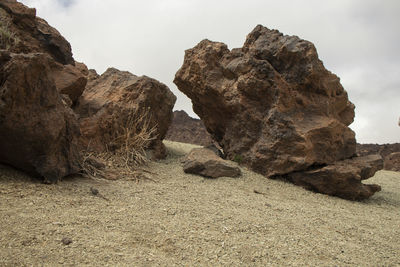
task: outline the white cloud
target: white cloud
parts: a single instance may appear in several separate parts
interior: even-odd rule
[[[247,34],[258,24],[277,29],[286,34],[295,35],[314,43],[325,66],[339,76],[351,99],[357,105],[355,122],[352,126],[360,142],[400,142],[400,127],[396,126],[400,112],[400,74],[400,54],[397,47],[400,40],[400,32],[397,27],[400,23],[400,0],[343,0],[329,1],[311,0],[299,1],[283,0],[279,1],[265,0],[231,1],[191,0],[151,0],[147,1],[127,0],[77,0],[73,1],[59,0],[22,0],[29,6],[37,8],[37,13],[60,31],[72,45],[75,59],[84,62],[101,73],[110,66],[129,71],[137,75],[146,75],[157,79],[167,84],[178,97],[175,109],[185,109],[194,117],[190,101],[178,91],[172,81],[176,72],[183,62],[184,50],[192,47],[205,38],[226,43],[230,48],[241,47]]]

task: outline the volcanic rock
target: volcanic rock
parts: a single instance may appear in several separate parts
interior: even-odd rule
[[[400,172],[400,152],[395,152],[390,154],[385,158],[384,165],[384,169],[393,171],[397,171]]]
[[[36,17],[36,10],[28,7],[14,0],[0,1],[0,25],[2,32],[7,33],[8,38],[1,38],[0,47],[0,83],[0,162],[8,164],[32,174],[43,177],[45,182],[55,182],[67,175],[79,173],[81,158],[78,152],[78,142],[80,133],[77,117],[69,107],[79,94],[85,86],[86,79],[81,66],[76,66],[72,54],[70,44],[62,37],[58,31],[50,26],[43,19]]]
[[[69,64],[74,65],[74,60],[72,56],[71,47],[69,43],[65,39],[56,29],[48,25],[46,21],[36,16],[36,10],[33,8],[29,8],[15,0],[2,0],[0,3],[0,15],[2,24],[7,26],[9,30],[17,41],[12,46],[8,48],[9,51],[15,53],[25,53],[23,54],[40,52],[49,54],[55,61],[64,65]]]
[[[212,150],[205,148],[195,148],[185,157],[184,161],[184,166],[183,168],[185,173],[197,174],[206,177],[210,178],[227,177],[237,177],[241,175],[241,170],[231,162],[224,160],[216,155]]]
[[[213,143],[211,138],[209,134],[205,128],[203,123],[200,119],[191,118],[185,111],[181,110],[182,111],[174,111],[173,115],[173,119],[166,136],[165,139],[173,141],[199,145],[203,146],[207,146]]]
[[[387,170],[396,171],[400,171],[400,160],[396,160],[396,153],[399,152],[400,154],[400,143],[395,143],[391,144],[357,144],[357,155],[361,156],[375,154],[380,154],[382,157],[384,161],[384,169]]]
[[[155,138],[149,148],[156,149],[154,156],[158,158],[166,157],[165,147],[162,143],[172,119],[172,111],[176,98],[168,88],[167,86],[155,80],[145,76],[139,77],[125,71],[120,71],[114,68],[110,68],[99,77],[92,69],[89,73],[87,86],[78,103],[75,110],[80,116],[80,124],[83,145],[93,151],[100,152],[113,149],[112,145],[117,131],[122,127],[128,123],[140,119],[141,116],[145,116],[149,122],[150,128],[155,126],[155,132],[151,135]]]
[[[228,159],[241,158],[242,163],[253,170],[269,177],[307,170],[311,166],[319,166],[331,164],[354,156],[356,152],[355,134],[348,126],[354,119],[354,106],[349,100],[346,92],[341,85],[338,77],[324,68],[323,64],[318,58],[317,51],[312,43],[301,39],[296,36],[286,36],[276,30],[271,30],[259,25],[248,36],[242,49],[229,50],[225,44],[204,40],[193,48],[186,51],[183,65],[176,75],[174,81],[178,88],[192,100],[193,109],[201,119],[214,140],[218,142]]]
[[[78,151],[79,124],[76,117],[72,110],[64,105],[52,77],[51,66],[55,61],[46,54],[14,54],[2,50],[0,58],[0,78],[1,82],[0,93],[0,162],[8,164],[32,174],[44,177],[45,182],[55,182],[63,177],[80,171],[80,157]]]
[[[52,75],[56,85],[58,91],[62,94],[68,95],[72,103],[76,103],[78,99],[82,94],[84,90],[87,83],[87,76],[89,72],[85,64],[81,63],[75,62],[75,66],[70,64],[66,65],[62,65],[57,63],[52,64]]]
[[[383,165],[382,157],[379,155],[367,155],[369,156],[357,157],[341,161],[338,161],[333,164],[320,168],[312,168],[306,171],[289,173],[286,177],[295,184],[303,187],[307,189],[326,194],[352,200],[360,200],[368,198],[381,189],[380,185],[370,184],[362,184],[361,181],[373,176],[377,170],[382,169]]]
[[[8,32],[10,36],[8,44],[1,42],[0,49],[5,49],[10,52],[15,53],[27,54],[32,53],[43,53],[47,54],[55,60],[49,62],[53,78],[60,93],[68,95],[74,104],[84,90],[86,83],[87,69],[85,65],[81,63],[76,63],[72,57],[71,46],[57,30],[49,25],[46,21],[36,16],[36,9],[29,8],[14,0],[0,1],[0,24],[4,31]]]

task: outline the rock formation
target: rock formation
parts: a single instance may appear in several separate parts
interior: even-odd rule
[[[34,53],[48,53],[55,61],[65,65],[69,64],[74,65],[74,61],[71,50],[71,46],[59,32],[54,28],[48,25],[46,21],[36,16],[36,10],[33,8],[29,8],[15,0],[1,0],[0,5],[1,19],[2,25],[6,25],[8,29],[15,37],[17,41],[8,49],[10,52],[23,54]]]
[[[205,146],[212,144],[212,140],[209,134],[205,128],[203,122],[198,119],[191,118],[185,111],[181,110],[182,111],[174,111],[173,115],[173,119],[165,138],[167,140],[192,144],[195,144]]]
[[[82,92],[86,82],[85,74],[80,75],[73,58],[70,45],[59,33],[42,19],[36,17],[36,11],[14,0],[0,1],[0,26],[3,32],[7,33],[8,39],[1,39],[0,78],[0,162],[5,163],[38,176],[44,177],[45,182],[54,182],[67,175],[79,172],[81,159],[78,150],[79,126],[76,116],[69,107],[78,96],[79,92],[70,93],[71,89]],[[69,94],[65,98],[60,93]],[[69,75],[75,71],[77,75]]]
[[[362,156],[374,154],[379,154],[382,156],[384,163],[384,169],[387,170],[396,171],[400,171],[400,160],[395,160],[396,156],[396,153],[400,153],[400,143],[394,143],[392,144],[381,144],[383,145],[375,144],[357,144],[357,155]]]
[[[384,169],[393,171],[397,171],[400,172],[400,152],[396,152],[389,154],[386,158],[385,156],[384,165]]]
[[[206,146],[212,144],[212,140],[203,123],[201,120],[190,117],[184,110],[180,111],[174,111],[174,117],[165,139],[173,141]],[[393,160],[394,156],[389,158],[389,155],[393,153],[400,152],[400,143],[386,144],[378,145],[380,144],[362,144],[356,143],[356,155],[361,156],[379,154],[382,156],[384,163],[384,170],[400,171],[400,162],[395,161]]]
[[[45,182],[54,182],[67,175],[79,172],[80,168],[80,157],[77,149],[79,133],[79,126],[75,115],[70,108],[64,105],[52,78],[50,66],[53,60],[44,53],[33,54],[11,54],[2,50],[0,58],[0,78],[1,82],[0,93],[0,162],[8,164],[32,174],[44,177]]]
[[[241,175],[241,172],[239,168],[235,166],[232,162],[224,160],[215,154],[212,150],[205,148],[195,148],[187,155],[183,161],[185,166],[183,168],[185,173],[197,174],[206,177],[210,178],[227,177],[237,177]]]
[[[37,11],[13,0],[6,0],[0,2],[0,132],[0,161],[44,178],[45,182],[55,182],[67,175],[80,172],[82,159],[78,152],[90,146],[95,150],[112,149],[111,136],[124,129],[127,123],[136,123],[138,132],[125,133],[130,135],[142,132],[145,126],[149,126],[154,138],[150,146],[155,150],[154,156],[158,158],[167,154],[161,141],[165,136],[171,120],[175,97],[165,85],[147,77],[138,77],[126,72],[110,69],[104,74],[100,76],[93,71],[89,71],[85,65],[74,61],[70,45],[57,30],[48,25],[46,21],[35,16]],[[80,120],[78,123],[78,117],[71,108],[79,112]],[[85,94],[81,96],[85,89]],[[148,120],[144,120],[145,115]]]
[[[29,8],[14,0],[7,0],[0,2],[0,15],[2,28],[12,36],[13,40],[6,48],[9,52],[22,54],[37,53],[45,53],[55,60],[49,62],[51,75],[55,81],[57,89],[61,94],[65,94],[69,96],[70,100],[74,103],[82,93],[86,84],[87,69],[85,65],[81,63],[76,63],[73,58],[70,44],[56,29],[52,27],[44,20],[36,16],[36,9]]]
[[[82,94],[85,88],[87,81],[87,76],[89,73],[87,68],[85,64],[77,62],[75,62],[75,65],[70,65],[52,64],[52,76],[56,84],[57,88],[60,93],[68,96],[72,103],[76,103],[78,99]]]
[[[319,59],[314,44],[294,36],[286,36],[275,30],[271,30],[259,25],[248,35],[244,46],[240,49],[229,50],[225,44],[204,40],[193,48],[186,51],[183,65],[176,75],[174,81],[178,88],[192,100],[194,110],[199,116],[210,133],[223,149],[228,159],[241,158],[243,164],[260,173],[270,177],[275,177],[327,166],[355,156],[356,150],[355,134],[348,126],[354,119],[354,106],[348,99],[347,94],[341,85],[337,76],[326,70]],[[348,189],[356,195],[339,196],[354,199],[363,198],[359,193],[364,186],[360,181]],[[332,172],[330,187],[337,187],[337,182],[341,183],[341,178]],[[315,188],[321,192],[335,195],[334,191]],[[378,191],[378,186],[370,190]]]
[[[312,168],[306,171],[289,173],[286,178],[295,184],[311,190],[352,200],[360,200],[368,198],[376,192],[381,190],[380,186],[374,184],[370,185],[368,184],[360,186],[361,181],[370,178],[377,171],[383,168],[381,155],[369,155],[362,157],[357,157],[341,161],[339,161],[321,168]]]
[[[156,158],[163,158],[166,154],[164,145],[162,143],[172,119],[172,111],[176,98],[168,88],[167,86],[155,80],[145,76],[138,77],[128,72],[118,70],[110,67],[107,71],[100,76],[91,70],[88,78],[89,82],[75,109],[80,116],[80,124],[82,136],[82,141],[84,146],[97,152],[102,152],[106,150],[112,150],[112,144],[115,137],[115,131],[132,120],[137,120],[142,115],[147,116],[151,126],[154,126],[156,129],[153,135],[155,139],[149,147],[156,150],[154,154]]]

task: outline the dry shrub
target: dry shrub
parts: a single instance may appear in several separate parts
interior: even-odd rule
[[[156,126],[152,122],[151,115],[148,109],[143,109],[136,112],[131,110],[129,115],[121,117],[126,119],[115,118],[114,126],[116,127],[113,133],[112,141],[106,152],[100,153],[90,152],[90,144],[83,154],[82,171],[85,176],[93,178],[97,177],[115,180],[122,177],[126,179],[132,179],[137,181],[142,178],[149,179],[144,173],[151,173],[139,167],[147,164],[148,160],[146,150],[154,139],[156,139]]]
[[[18,44],[19,43],[19,39],[10,29],[10,24],[5,22],[0,21],[0,49],[4,49],[8,50],[13,46]]]
[[[141,111],[132,113],[126,117],[126,121],[119,126],[115,132],[113,140],[113,144],[116,148],[116,154],[123,158],[126,166],[135,166],[144,164],[147,162],[146,151],[150,144],[156,137],[155,133],[156,131],[156,125],[152,125],[151,114],[149,113],[149,109],[142,109]]]

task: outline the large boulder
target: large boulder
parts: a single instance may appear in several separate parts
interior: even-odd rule
[[[212,150],[205,148],[193,148],[189,154],[183,160],[184,165],[183,168],[185,173],[195,174],[210,178],[227,177],[237,177],[241,175],[240,169],[231,162],[223,159],[216,155]]]
[[[346,92],[341,85],[338,77],[324,68],[323,64],[318,58],[317,51],[312,43],[301,39],[296,36],[286,36],[276,30],[271,30],[259,25],[248,35],[243,48],[229,50],[225,44],[204,40],[193,48],[186,51],[183,65],[176,75],[174,81],[178,88],[192,100],[194,110],[204,123],[207,130],[223,149],[228,159],[241,158],[242,163],[255,171],[270,177],[306,170],[314,166],[323,166],[352,157],[356,154],[356,145],[355,134],[348,126],[354,119],[354,106],[349,100]]]
[[[14,0],[0,1],[0,26],[2,34],[0,40],[0,52],[1,56],[0,65],[0,143],[0,162],[8,164],[35,175],[43,177],[45,182],[57,182],[61,177],[80,172],[81,157],[78,152],[78,143],[80,132],[77,118],[70,107],[83,91],[86,81],[85,67],[79,64],[75,64],[72,54],[70,45],[61,34],[44,20],[36,16],[36,10],[28,7]]]
[[[81,160],[78,151],[79,126],[76,116],[69,107],[64,104],[52,77],[50,65],[55,61],[46,54],[12,54],[3,50],[0,55],[0,78],[1,82],[0,94],[0,162],[8,164],[32,174],[44,177],[45,182],[55,182],[65,176],[79,172]]]
[[[132,119],[137,120],[141,116],[147,116],[150,125],[155,128],[155,132],[151,135],[155,138],[149,147],[156,149],[155,158],[161,158],[166,156],[164,145],[162,143],[172,119],[173,114],[172,109],[176,100],[176,98],[167,86],[155,80],[145,76],[139,77],[128,72],[124,71],[120,71],[114,68],[110,68],[99,77],[92,69],[88,76],[88,83],[84,92],[80,99],[75,111],[79,114],[83,145],[91,150],[98,152],[103,152],[107,150],[113,149],[112,145],[115,137],[115,132],[122,126]]]
[[[181,110],[182,111],[174,111],[173,115],[173,119],[166,136],[165,139],[173,141],[194,144],[205,146],[207,146],[213,143],[212,139],[211,139],[210,135],[205,128],[203,123],[200,119],[191,118],[185,111]]]

